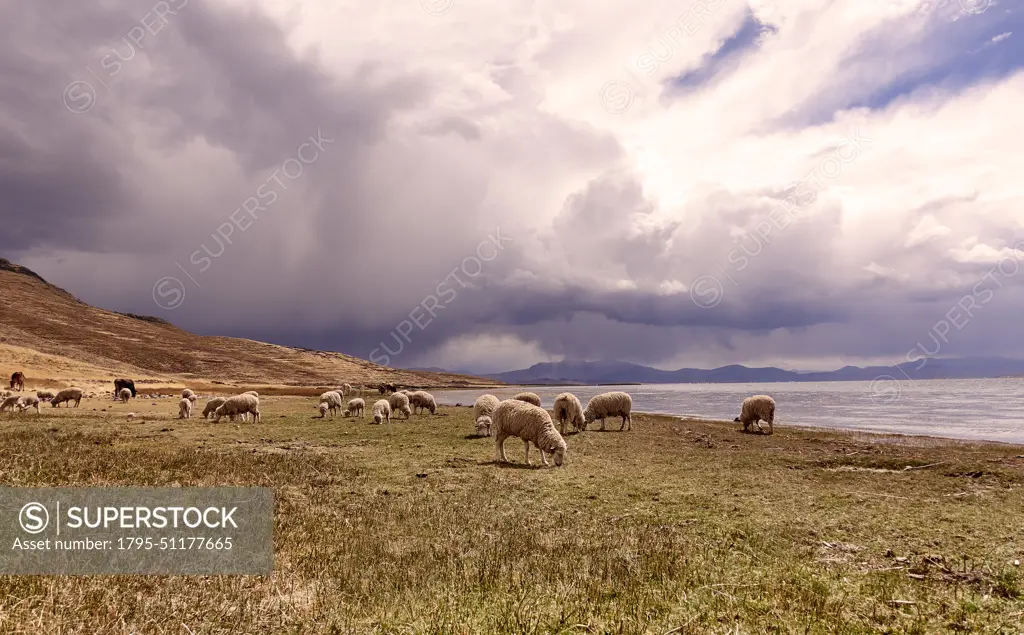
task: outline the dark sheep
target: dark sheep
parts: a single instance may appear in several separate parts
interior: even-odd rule
[[[10,382],[10,388],[19,391],[23,391],[24,389],[25,377],[23,373],[19,371],[12,374]]]
[[[136,397],[136,389],[133,380],[129,379],[123,379],[119,378],[114,380],[114,393],[115,397],[118,395],[121,389],[125,388],[129,389],[133,398]]]

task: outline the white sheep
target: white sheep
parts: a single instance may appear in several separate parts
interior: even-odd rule
[[[356,416],[364,416],[365,402],[363,398],[356,398],[349,401],[347,409],[343,413],[343,417]]]
[[[217,397],[212,399],[207,402],[202,413],[204,419],[208,419],[216,410],[219,407],[226,401],[226,398],[221,397]]]
[[[491,417],[500,400],[496,396],[489,394],[484,394],[475,401],[473,409],[473,418],[476,426],[477,434],[483,436],[490,436]],[[487,417],[486,425],[482,425],[481,419]]]
[[[632,398],[626,392],[614,391],[595,396],[588,403],[584,413],[584,429],[589,424],[597,420],[601,422],[601,431],[605,430],[605,418],[615,416],[622,416],[621,432],[628,422],[631,431],[631,418]]]
[[[20,397],[17,406],[18,409],[21,413],[30,408],[35,408],[37,415],[40,411],[40,402],[39,398],[33,395]]]
[[[215,417],[214,421],[218,423],[222,416],[231,416],[233,421],[235,416],[250,413],[253,415],[254,423],[260,421],[259,402],[259,398],[249,394],[242,394],[227,398],[223,404],[217,408],[214,412]]]
[[[259,396],[258,392],[254,390],[249,390],[239,394],[245,394],[252,395],[258,398]],[[241,415],[243,422],[247,422],[249,417],[248,413],[244,413]]]
[[[74,401],[74,407],[79,407],[81,401],[83,397],[83,392],[80,388],[71,387],[59,391],[50,401],[52,407],[57,407],[62,403],[66,403],[69,408]]]
[[[429,410],[431,414],[435,414],[437,406],[434,397],[429,393],[425,391],[415,391],[408,395],[409,401],[414,413],[418,410],[422,413],[423,408]]]
[[[16,395],[11,395],[6,397],[5,397],[2,403],[0,403],[0,412],[2,412],[9,409],[13,410],[17,407],[20,397]]]
[[[328,391],[320,395],[319,399],[319,403],[327,403],[332,419],[336,411],[344,409],[343,398],[337,391]]]
[[[509,399],[499,403],[492,416],[492,425],[496,446],[496,461],[504,463],[508,461],[504,451],[504,441],[510,436],[517,436],[524,441],[525,462],[529,465],[529,446],[531,442],[540,450],[543,465],[548,465],[545,453],[553,454],[556,466],[562,465],[567,449],[567,444],[555,428],[549,413],[544,409],[529,403],[514,399]]]
[[[42,401],[44,400],[47,401],[52,400],[55,396],[55,392],[48,390],[37,390],[36,397]]]
[[[193,396],[195,394],[193,390],[187,388],[183,390],[181,394],[181,398],[189,398]]]
[[[136,413],[132,412],[128,412],[126,416],[127,420],[130,421],[134,420],[136,417]]]
[[[391,408],[387,399],[379,399],[374,405],[372,410],[374,423],[377,424],[386,423],[390,423],[391,415]]]
[[[184,419],[190,419],[194,400],[189,397],[185,397],[180,400],[179,405],[179,418]]]
[[[347,397],[353,393],[353,388],[349,383],[344,383],[341,388],[342,392],[342,395]]]
[[[408,395],[404,394],[400,392],[396,392],[389,396],[388,401],[393,413],[401,412],[404,416],[405,420],[409,418],[411,414],[410,401]]]
[[[318,404],[318,410],[320,414],[320,418],[325,418],[330,406],[326,402],[322,402]]]
[[[538,407],[542,407],[541,399],[538,395],[532,392],[520,392],[512,397],[512,399],[522,401],[534,405]]]
[[[554,418],[559,424],[559,429],[560,433],[565,434],[565,426],[568,422],[576,432],[582,431],[586,427],[583,411],[583,407],[579,399],[573,393],[565,392],[556,396],[553,407],[554,413]]]
[[[733,422],[741,422],[743,425],[743,430],[748,431],[751,424],[757,425],[759,431],[763,433],[763,429],[760,423],[761,419],[769,424],[769,435],[773,434],[773,426],[776,404],[772,397],[765,395],[755,395],[745,399],[742,404],[740,416],[735,418]]]
[[[130,389],[126,388],[121,388],[118,394],[119,400],[125,403],[127,403],[131,397],[131,393]]]

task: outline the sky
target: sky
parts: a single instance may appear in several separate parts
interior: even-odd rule
[[[813,370],[921,359],[921,355],[1024,357],[1024,181],[1019,177],[1024,155],[1024,6],[1007,0],[839,0],[553,1],[378,0],[102,0],[97,3],[16,2],[0,7],[0,253],[98,307],[162,317],[188,330],[343,352],[395,367],[437,367],[496,373],[545,361],[616,359],[668,369],[741,363]]]

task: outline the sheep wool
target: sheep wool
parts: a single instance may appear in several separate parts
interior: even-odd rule
[[[185,397],[180,400],[179,405],[179,418],[184,419],[190,419],[192,411],[193,401],[190,397]]]
[[[476,419],[476,434],[479,436],[491,436],[492,418],[486,415],[482,415]]]
[[[491,417],[500,400],[496,396],[489,394],[484,394],[477,398],[473,407],[473,417],[475,424],[477,436],[491,436],[491,427],[492,421]]]
[[[40,402],[39,398],[33,395],[20,397],[17,407],[22,412],[31,408],[35,409],[37,413],[41,412],[39,406]]]
[[[401,412],[406,420],[411,414],[410,401],[408,395],[400,392],[396,392],[389,396],[388,401],[393,413]]]
[[[329,391],[320,395],[319,399],[319,403],[326,403],[332,418],[336,412],[344,408],[343,399],[341,395],[336,391]]]
[[[536,394],[532,392],[521,392],[512,397],[512,399],[522,401],[539,407],[543,406],[540,397]]]
[[[354,415],[357,416],[364,416],[365,402],[363,398],[356,398],[348,401],[348,408],[346,412],[350,414],[343,415],[346,416]]]
[[[601,430],[605,430],[605,417],[622,416],[622,423],[619,428],[621,432],[628,422],[631,431],[631,415],[632,399],[626,392],[615,391],[597,395],[590,400],[584,412],[584,427],[591,422],[601,420]]]
[[[320,414],[320,418],[324,418],[327,413],[329,408],[327,402],[321,402],[318,406],[318,410]]]
[[[188,398],[192,397],[195,393],[190,389],[187,388],[183,390],[181,394],[181,398]]]
[[[743,430],[748,431],[751,424],[757,425],[759,431],[763,432],[763,429],[759,422],[763,420],[769,424],[769,435],[773,434],[773,426],[776,404],[772,397],[765,395],[756,395],[746,398],[742,403],[740,416],[734,419],[735,422],[741,422],[743,425]]]
[[[225,402],[214,411],[215,416],[214,421],[218,423],[222,416],[229,416],[233,419],[237,415],[252,413],[254,422],[260,421],[259,402],[258,398],[250,394],[241,394],[226,399]]]
[[[409,396],[409,401],[414,413],[418,410],[421,414],[424,409],[429,410],[430,414],[435,414],[437,409],[435,398],[429,393],[425,391],[414,391]]]
[[[227,398],[218,397],[212,399],[207,402],[205,406],[202,414],[204,418],[208,419],[212,413],[225,402]]]
[[[130,389],[126,388],[121,388],[118,394],[119,400],[126,404],[131,397],[131,393]]]
[[[83,392],[80,388],[71,387],[59,391],[50,401],[52,407],[56,407],[63,403],[67,403],[69,408],[74,401],[74,406],[78,408],[83,397]]]
[[[21,397],[14,395],[12,395],[5,398],[1,404],[0,402],[0,412],[2,412],[9,409],[13,410],[17,405]]]
[[[49,390],[38,390],[36,393],[36,397],[41,400],[50,400],[55,397],[55,393]]]
[[[576,432],[582,431],[586,426],[583,411],[583,407],[579,399],[573,393],[565,392],[556,396],[553,407],[554,413],[554,418],[559,424],[559,432],[565,434],[565,425],[569,423]]]
[[[552,454],[556,466],[562,466],[567,450],[567,444],[555,428],[549,413],[542,408],[520,400],[510,399],[499,403],[492,416],[492,432],[495,438],[496,448],[496,460],[503,463],[508,461],[504,451],[504,441],[512,435],[524,440],[525,463],[529,464],[529,446],[531,442],[540,450],[542,463],[548,465],[545,453]]]
[[[379,399],[374,405],[372,409],[374,424],[390,423],[391,413],[391,408],[387,399]]]

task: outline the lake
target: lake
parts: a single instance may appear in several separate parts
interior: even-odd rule
[[[579,397],[584,406],[593,395],[620,389],[633,397],[633,411],[730,421],[738,415],[743,398],[756,394],[769,394],[777,401],[776,426],[795,425],[847,430],[933,436],[972,440],[986,440],[1024,444],[1024,379],[915,380],[884,378],[869,382],[856,382],[712,384],[651,384],[636,386],[568,386],[437,391],[438,403],[472,405],[479,395],[489,392],[503,399],[525,390],[538,393],[544,406],[550,408],[557,393],[569,391]],[[617,429],[618,422],[607,421]]]

